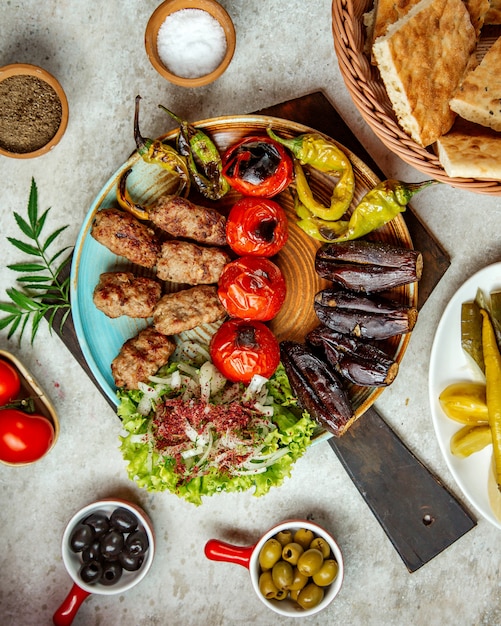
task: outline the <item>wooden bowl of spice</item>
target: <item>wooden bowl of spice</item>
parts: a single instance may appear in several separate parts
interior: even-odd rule
[[[16,158],[35,158],[50,151],[60,140],[65,132],[68,120],[68,103],[65,93],[58,81],[49,73],[40,67],[28,64],[12,64],[0,68],[0,155]]]
[[[146,29],[145,38],[146,51],[151,63],[162,76],[174,84],[186,87],[196,87],[209,84],[221,76],[230,63],[234,53],[236,42],[235,28],[229,15],[219,3],[213,0],[165,0],[154,12],[151,16]]]

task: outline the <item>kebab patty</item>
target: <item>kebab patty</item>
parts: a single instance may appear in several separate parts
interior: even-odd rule
[[[166,294],[160,299],[155,308],[153,316],[153,325],[156,330],[166,335],[177,334],[194,328],[202,324],[215,322],[222,319],[226,316],[226,312],[219,299],[216,286],[208,285],[199,285],[182,291]]]
[[[138,382],[148,382],[149,376],[154,375],[162,365],[166,364],[175,349],[175,344],[173,340],[150,326],[141,331],[134,337],[125,342],[118,355],[112,362],[111,367],[112,373],[116,386],[128,389],[138,389]]]
[[[161,286],[158,282],[151,278],[135,276],[132,272],[105,272],[100,275],[100,280],[93,293],[93,299],[95,306],[110,318],[117,318],[124,315],[134,318],[147,318],[152,316],[154,308],[161,296]]]
[[[226,245],[226,218],[214,209],[199,206],[184,198],[177,196],[163,196],[149,208],[149,219],[159,228],[175,237],[187,238],[202,243],[219,246]]]
[[[189,242],[173,240],[162,243],[161,254],[157,262],[157,277],[162,280],[193,285],[217,283],[224,267],[230,260],[228,254],[218,247],[205,247]]]
[[[124,257],[133,263],[150,269],[156,265],[157,258],[160,253],[160,243],[153,230],[126,212],[113,208],[101,210],[97,212],[92,225],[91,234],[96,240],[118,256]]]

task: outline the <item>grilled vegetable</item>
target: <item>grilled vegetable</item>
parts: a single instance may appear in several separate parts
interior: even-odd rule
[[[337,332],[367,339],[385,339],[396,335],[410,332],[414,327],[417,320],[418,313],[415,307],[400,304],[379,296],[371,296],[341,289],[331,288],[318,292],[315,297],[314,308],[320,322]]]
[[[281,361],[285,369],[293,391],[303,409],[307,411],[318,423],[334,435],[339,437],[348,428],[354,419],[354,414],[345,390],[341,382],[334,372],[325,363],[302,344],[285,340],[280,346]]]
[[[320,325],[308,334],[307,341],[314,346],[323,348],[328,361],[338,373],[351,382],[360,386],[372,386],[379,387],[386,386],[392,383],[398,372],[398,364],[379,348],[372,344],[334,331],[325,326]]]
[[[224,196],[229,190],[230,186],[222,174],[222,164],[221,157],[217,148],[210,137],[204,132],[185,121],[162,105],[158,106],[179,124],[179,133],[177,139],[177,148],[181,156],[185,157],[189,169],[189,173],[199,192],[205,197],[211,200],[217,200]]]
[[[189,192],[190,182],[187,163],[184,157],[178,153],[175,149],[159,140],[154,140],[142,137],[139,128],[139,103],[142,97],[138,95],[135,101],[134,134],[137,150],[139,154],[145,162],[158,165],[179,177],[179,185],[176,193],[180,194],[183,192],[187,196]]]
[[[338,283],[347,289],[369,293],[386,290],[402,285],[418,281],[422,278],[423,260],[422,255],[419,251],[395,246],[381,242],[371,242],[363,240],[336,243],[325,244],[317,251],[315,262],[315,269],[320,276]]]

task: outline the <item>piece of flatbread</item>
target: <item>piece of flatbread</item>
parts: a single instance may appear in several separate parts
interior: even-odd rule
[[[501,180],[501,134],[488,128],[474,124],[458,118],[451,131],[437,140],[436,147],[437,155],[447,175],[451,177],[472,178],[486,180]]]
[[[501,25],[501,0],[490,0],[490,6],[485,16],[484,21],[485,25]]]
[[[468,11],[462,0],[421,0],[405,16],[389,26],[386,34],[376,39],[373,46],[374,55],[389,98],[402,129],[415,141],[422,146],[431,145],[452,127],[456,114],[450,109],[449,102],[459,84],[475,50],[476,38]]]
[[[451,109],[465,119],[491,128],[497,131],[501,131],[501,37],[499,37],[487,52],[478,66],[466,75],[450,103]]]

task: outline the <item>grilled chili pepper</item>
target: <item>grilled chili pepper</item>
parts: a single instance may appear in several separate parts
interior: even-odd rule
[[[117,185],[116,196],[119,205],[125,210],[140,220],[149,220],[149,211],[147,207],[134,203],[129,194],[126,182],[128,177],[131,173],[133,169],[127,169],[122,175],[119,180]]]
[[[232,188],[244,195],[266,197],[271,197],[283,191],[291,183],[293,176],[293,166],[292,159],[281,144],[265,136],[248,136],[229,148],[223,156],[223,174]]]
[[[341,235],[331,241],[345,241],[359,238],[377,229],[391,221],[400,213],[405,211],[408,203],[415,194],[430,185],[439,183],[435,180],[429,180],[418,183],[406,183],[393,179],[389,179],[379,183],[363,197],[361,201],[355,208],[350,218],[347,230]]]
[[[299,162],[295,168],[297,190],[304,205],[317,217],[328,220],[336,220],[341,218],[349,207],[353,198],[355,186],[354,172],[349,158],[335,143],[327,140],[318,133],[305,133],[290,139],[284,139],[277,136],[270,128],[266,130],[269,136],[288,148]],[[330,207],[325,207],[314,199],[300,165],[308,165],[320,171],[330,174],[335,174],[339,179],[334,188],[331,198]]]
[[[139,103],[141,96],[137,95],[135,102],[134,131],[134,136],[137,148],[139,154],[145,162],[159,165],[179,177],[179,186],[177,192],[180,195],[184,190],[186,197],[189,193],[190,181],[188,167],[185,158],[180,154],[171,146],[160,141],[142,137],[139,128]]]
[[[327,221],[314,216],[305,206],[301,201],[296,190],[291,186],[289,190],[293,198],[295,213],[300,218],[296,223],[305,233],[313,238],[323,242],[330,242],[335,237],[343,233],[347,228],[348,224],[348,220]],[[330,238],[324,237],[323,232],[325,232]]]
[[[177,139],[177,148],[180,154],[186,158],[190,175],[199,192],[205,197],[211,200],[219,200],[229,191],[230,186],[222,174],[222,163],[220,153],[210,137],[200,129],[188,123],[162,105],[158,106],[179,124],[179,133]]]

